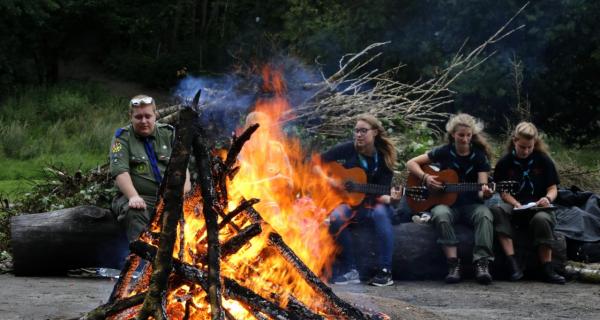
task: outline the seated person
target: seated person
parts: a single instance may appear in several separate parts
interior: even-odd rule
[[[174,129],[171,125],[156,123],[156,105],[153,98],[145,95],[137,95],[130,100],[129,111],[130,124],[117,130],[112,140],[110,152],[110,172],[120,193],[113,199],[112,210],[117,216],[118,221],[124,225],[129,242],[135,241],[146,228],[154,211],[159,186],[170,158],[174,136]],[[191,188],[189,175],[187,171],[184,192],[188,192]]]
[[[411,174],[420,178],[428,189],[441,190],[443,186],[441,182],[436,180],[436,176],[427,174],[423,171],[422,167],[437,162],[442,170],[450,168],[456,171],[461,182],[480,183],[484,184],[479,192],[466,192],[458,194],[456,202],[451,206],[439,204],[430,209],[432,216],[431,220],[438,234],[437,242],[443,246],[443,250],[447,260],[449,271],[445,281],[449,283],[455,283],[461,281],[460,264],[457,254],[457,246],[458,242],[453,225],[461,220],[475,227],[475,244],[473,252],[473,260],[476,265],[476,280],[482,284],[489,284],[492,280],[489,270],[489,263],[493,258],[493,217],[491,212],[483,203],[483,199],[489,197],[492,193],[486,184],[488,180],[490,149],[482,134],[483,126],[470,115],[462,113],[452,116],[446,125],[448,143],[433,149],[427,153],[413,158],[407,162],[407,167]]]
[[[548,153],[546,145],[541,138],[535,125],[529,122],[522,122],[517,125],[508,142],[506,153],[497,163],[494,174],[495,181],[517,181],[519,185],[518,191],[514,196],[508,193],[501,193],[501,197],[504,203],[491,207],[495,220],[495,228],[502,248],[508,259],[511,276],[511,280],[515,281],[521,279],[523,275],[514,256],[513,237],[513,224],[523,224],[514,218],[517,213],[512,212],[514,208],[519,208],[528,203],[534,202],[537,207],[549,207],[556,198],[559,179],[555,166]],[[548,210],[539,210],[532,215],[529,221],[524,222],[533,238],[534,244],[538,249],[538,256],[542,264],[542,277],[548,283],[565,284],[565,278],[557,274],[553,269],[551,244],[554,240],[553,230],[556,223],[556,219],[553,212]],[[518,214],[526,214],[524,211]]]
[[[391,195],[381,195],[367,196],[361,204],[355,208],[343,203],[330,214],[330,231],[336,238],[342,249],[341,256],[341,274],[334,277],[332,282],[336,284],[359,283],[360,279],[355,259],[351,235],[348,229],[349,224],[370,221],[374,223],[378,248],[377,273],[368,283],[377,286],[388,286],[393,284],[392,275],[392,257],[394,240],[391,219],[393,213],[389,202],[400,200],[401,194],[400,190],[392,189]],[[339,144],[324,153],[321,157],[324,162],[339,161],[346,168],[360,167],[366,174],[368,183],[383,185],[390,187],[393,175],[392,171],[396,162],[396,152],[381,123],[374,116],[367,114],[358,116],[354,129],[354,140]]]

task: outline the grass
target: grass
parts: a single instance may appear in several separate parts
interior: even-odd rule
[[[31,188],[31,181],[42,178],[42,169],[51,164],[73,171],[78,169],[87,170],[107,162],[110,139],[115,129],[126,123],[127,100],[114,96],[101,87],[93,83],[63,83],[54,86],[21,88],[14,94],[0,101],[0,169],[0,195],[12,200]]]

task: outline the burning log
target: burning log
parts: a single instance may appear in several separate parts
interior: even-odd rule
[[[18,215],[10,219],[11,241],[15,274],[20,276],[29,275],[39,275],[64,274],[71,269],[94,266],[120,269],[127,252],[127,241],[112,213],[108,210],[92,206],[81,206],[45,213]]]
[[[185,109],[181,115],[181,123],[177,128],[175,141],[170,162],[165,175],[163,199],[164,203],[163,212],[163,224],[161,230],[160,241],[161,245],[153,262],[153,273],[143,306],[138,315],[138,319],[146,319],[152,316],[157,320],[167,319],[164,302],[167,286],[168,277],[171,271],[173,248],[175,242],[177,225],[182,214],[183,196],[183,190],[193,134],[191,131],[193,118],[197,115],[190,109]]]
[[[197,163],[198,163],[199,183],[203,200],[203,212],[205,220],[206,229],[207,229],[209,286],[208,291],[211,308],[212,320],[221,319],[224,317],[221,306],[220,257],[220,249],[218,235],[218,211],[221,211],[218,197],[216,193],[216,188],[212,178],[212,164],[210,152],[202,138],[199,135],[194,141],[194,151]]]
[[[126,309],[139,305],[143,303],[147,292],[143,292],[136,295],[129,297],[114,301],[98,307],[81,318],[81,320],[103,320]]]
[[[328,300],[340,313],[345,315],[351,319],[370,319],[372,318],[355,307],[335,295],[330,287],[326,285],[306,266],[285,243],[280,235],[273,232],[269,234],[270,245],[273,245],[278,252],[303,275],[307,282],[318,292],[325,296]]]

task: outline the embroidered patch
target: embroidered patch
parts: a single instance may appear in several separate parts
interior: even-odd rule
[[[148,166],[144,163],[142,163],[136,166],[136,171],[140,173],[147,173],[148,171]]]
[[[118,141],[117,141],[112,145],[111,149],[112,153],[116,153],[120,151],[122,148],[122,144]]]

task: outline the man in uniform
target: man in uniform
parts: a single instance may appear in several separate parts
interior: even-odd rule
[[[110,172],[119,191],[112,204],[112,210],[117,216],[117,220],[124,225],[129,242],[135,241],[143,230],[147,227],[157,199],[157,192],[170,158],[174,136],[174,127],[156,122],[156,105],[154,99],[146,95],[137,95],[131,99],[129,106],[130,125],[117,129],[111,143],[110,156]],[[188,171],[184,188],[184,192],[188,192],[191,188]]]

